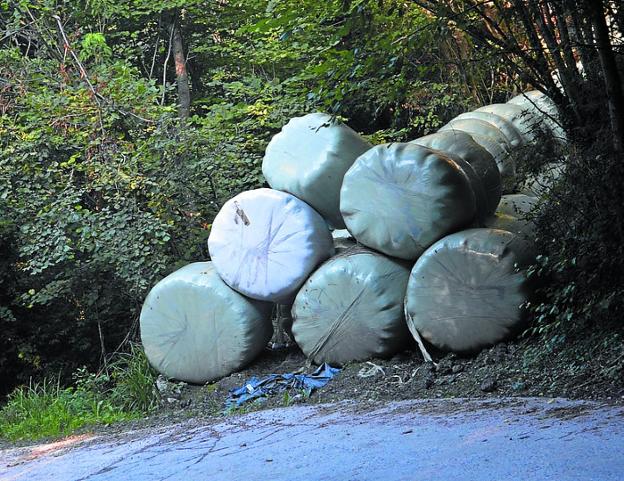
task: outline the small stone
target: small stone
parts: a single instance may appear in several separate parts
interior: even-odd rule
[[[168,389],[168,382],[164,376],[163,375],[159,375],[156,380],[156,386],[160,394],[164,394]]]
[[[486,378],[480,385],[480,390],[484,392],[493,392],[497,387],[497,383],[496,379],[490,378]]]
[[[166,399],[168,403],[172,404],[178,402],[179,400],[177,398],[169,397]]]
[[[463,371],[463,366],[460,364],[454,364],[452,368],[452,372],[453,374],[457,374]]]
[[[452,371],[452,361],[449,359],[442,359],[438,364],[436,370],[440,375],[447,375],[451,373]]]

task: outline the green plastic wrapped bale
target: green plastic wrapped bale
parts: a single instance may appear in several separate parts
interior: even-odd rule
[[[346,229],[332,231],[332,235],[335,253],[338,254],[356,245],[356,241]]]
[[[513,194],[503,196],[496,213],[485,221],[485,227],[496,229],[505,230],[517,235],[518,239],[514,245],[517,254],[522,258],[524,263],[532,263],[537,254],[536,247],[536,226],[533,218],[530,214],[538,205],[538,199],[534,197],[521,194]]]
[[[538,203],[538,199],[536,197],[523,194],[511,194],[502,196],[498,207],[497,212],[521,218],[526,218],[526,214],[530,213],[535,208]]]
[[[456,120],[469,119],[475,119],[483,121],[490,124],[499,129],[506,138],[512,148],[517,148],[525,145],[526,141],[522,135],[512,123],[503,117],[500,116],[493,113],[485,112],[473,111],[461,114],[455,118]]]
[[[476,202],[469,178],[456,162],[439,152],[415,144],[395,143],[376,146],[358,158],[345,176],[341,192],[341,210],[349,231],[359,243],[389,255],[404,259],[415,259],[430,245],[443,236],[468,224],[476,217]]]
[[[154,286],[145,300],[140,317],[141,338],[147,357],[154,368],[167,377],[197,384],[213,381],[240,369],[253,360],[264,348],[272,335],[271,304],[248,299],[230,288],[219,277],[211,262],[198,262],[186,266],[171,274]]]
[[[493,104],[481,107],[475,112],[485,112],[498,115],[506,119],[513,124],[524,138],[526,144],[533,144],[538,140],[543,132],[544,125],[540,117],[536,116],[532,111],[515,104],[504,103],[506,104]]]
[[[535,174],[528,175],[524,182],[519,186],[518,190],[522,193],[531,196],[540,197],[550,190],[559,180],[564,172],[566,167],[564,162],[552,162],[545,165]]]
[[[411,142],[422,146],[441,151],[450,156],[457,162],[456,157],[458,157],[471,166],[479,179],[485,200],[480,203],[478,192],[474,187],[477,203],[477,209],[481,217],[485,217],[494,213],[501,197],[501,177],[496,162],[489,152],[481,146],[468,134],[461,131],[450,130],[439,132],[419,138]],[[463,169],[468,173],[469,169]]]
[[[407,347],[411,338],[404,319],[403,304],[410,269],[402,262],[360,247],[354,247],[330,259],[314,272],[298,293],[292,308],[293,321],[292,330],[294,339],[311,361],[318,364],[325,362],[336,365],[378,357],[389,357]]]
[[[516,269],[516,265],[524,265],[522,245],[517,236],[507,231],[483,228],[466,230],[447,236],[433,245],[419,258],[411,272],[406,295],[406,316],[408,326],[415,338],[421,337],[440,349],[460,353],[471,353],[501,341],[519,332],[525,324],[525,311],[521,306],[528,298],[530,291],[525,273]]]
[[[474,141],[481,146],[491,154],[495,161],[499,170],[503,187],[515,184],[516,169],[514,160],[512,154],[512,149],[506,136],[494,125],[485,121],[473,118],[466,118],[453,120],[441,128],[439,132],[448,131],[461,131],[470,134]]]
[[[536,90],[523,93],[513,98],[506,103],[510,104],[514,104],[529,110],[537,116],[541,118],[546,126],[557,140],[564,144],[568,141],[566,133],[561,124],[559,111],[555,103],[547,96],[541,92]]]
[[[315,113],[291,119],[268,145],[262,166],[263,174],[272,188],[293,194],[313,207],[335,228],[341,229],[345,227],[339,208],[339,197],[343,176],[358,156],[371,148],[371,144],[346,125],[326,114]]]

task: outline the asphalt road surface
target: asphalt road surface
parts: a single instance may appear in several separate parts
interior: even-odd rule
[[[586,402],[540,399],[499,399],[486,401],[462,400],[408,401],[381,405],[365,406],[349,403],[315,406],[303,405],[222,418],[214,422],[191,420],[184,423],[117,434],[82,435],[55,443],[0,450],[0,480],[50,480],[136,481],[143,480],[221,480],[234,481],[277,480],[369,480],[478,481],[573,480],[624,481],[624,407]]]

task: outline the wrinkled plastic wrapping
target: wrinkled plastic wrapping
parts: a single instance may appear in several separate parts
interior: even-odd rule
[[[523,264],[532,263],[537,253],[536,248],[536,228],[532,213],[533,210],[538,208],[538,199],[534,197],[521,194],[512,194],[503,196],[496,213],[485,221],[485,226],[489,228],[496,229],[505,230],[517,235],[517,238],[512,245]]]
[[[270,189],[259,189],[241,193],[226,203],[214,220],[208,242],[210,254],[215,267],[224,281],[235,290],[254,299],[286,303],[290,301],[300,286],[316,266],[333,254],[332,238],[326,223],[320,215],[307,204],[290,194]]]
[[[406,316],[409,329],[440,349],[461,353],[473,352],[501,341],[518,332],[525,324],[525,312],[520,306],[526,301],[530,291],[525,274],[516,270],[515,265],[524,261],[516,252],[517,236],[509,232],[491,229],[471,229],[447,236],[432,246],[419,258],[411,272],[406,295]]]
[[[154,286],[145,300],[140,317],[141,340],[147,357],[153,367],[167,377],[193,383],[204,383],[220,378],[240,369],[255,358],[264,348],[272,336],[271,304],[250,300],[228,287],[220,278],[211,262],[201,262],[188,265],[171,274]]]
[[[332,258],[314,272],[298,293],[292,308],[293,320],[292,331],[296,342],[312,362],[319,364],[323,362],[336,365],[378,357],[389,357],[405,348],[412,341],[403,316],[403,304],[409,273],[409,267],[402,262],[360,247],[354,247]]]
[[[459,158],[468,163],[474,170],[480,182],[484,197],[483,201],[479,202],[478,190],[474,190],[477,197],[477,209],[482,217],[490,215],[495,211],[501,197],[501,177],[496,162],[490,153],[476,142],[470,135],[464,132],[455,130],[447,130],[422,137],[410,142],[426,147],[439,150],[446,154]]]
[[[272,188],[291,193],[315,208],[334,228],[345,228],[340,212],[339,203],[340,188],[345,173],[359,155],[370,149],[372,145],[347,126],[325,114],[315,113],[291,119],[271,141],[267,147],[262,167],[263,174]]]
[[[334,246],[335,253],[338,254],[356,245],[356,241],[346,229],[332,231],[332,235]]]
[[[480,120],[492,125],[500,130],[507,140],[511,148],[517,148],[522,146],[527,142],[522,135],[514,125],[507,119],[493,113],[476,111],[472,111],[461,114],[455,118],[456,120],[469,119],[473,119]]]
[[[540,117],[537,116],[530,110],[514,104],[504,103],[506,104],[492,104],[478,108],[475,112],[485,112],[495,114],[506,119],[513,124],[523,137],[526,144],[531,144],[536,142],[539,138],[544,126]]]
[[[557,140],[563,143],[567,142],[567,136],[559,120],[560,116],[557,106],[550,98],[541,92],[535,90],[520,94],[507,102],[509,104],[514,104],[529,110],[541,118],[546,126]]]
[[[540,197],[548,191],[552,186],[556,184],[565,170],[565,162],[552,162],[543,166],[541,170],[536,174],[529,175],[519,187],[519,191],[524,194],[531,196]]]
[[[511,215],[520,218],[526,218],[526,215],[532,211],[536,206],[539,200],[535,197],[522,194],[511,194],[502,196],[501,200],[497,209],[497,212],[504,214]]]
[[[376,146],[358,158],[345,176],[341,192],[341,210],[348,229],[358,242],[386,254],[404,259],[415,259],[431,244],[448,233],[466,225],[475,217],[476,211],[475,197],[468,176],[453,160],[430,149],[414,144],[395,143]]]
[[[515,181],[516,170],[514,160],[511,154],[512,149],[506,136],[494,125],[485,121],[473,118],[467,118],[453,120],[441,128],[439,132],[448,131],[461,131],[470,134],[474,141],[481,146],[491,154],[495,161],[499,170],[503,186],[514,183]]]

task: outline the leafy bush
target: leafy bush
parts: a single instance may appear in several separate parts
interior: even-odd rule
[[[566,168],[556,184],[547,192],[547,201],[537,217],[539,257],[528,273],[538,281],[538,300],[530,305],[535,321],[532,332],[543,335],[553,348],[586,329],[608,329],[624,327],[621,321],[624,307],[624,229],[620,220],[624,215],[624,192],[621,187],[621,180],[624,176],[624,165],[621,159],[609,152],[607,141],[599,138],[593,145],[571,152],[565,163]]]

